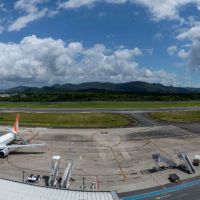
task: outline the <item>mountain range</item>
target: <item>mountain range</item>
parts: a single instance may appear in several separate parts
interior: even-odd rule
[[[110,91],[115,92],[136,93],[174,93],[178,94],[191,93],[200,93],[200,88],[181,87],[165,86],[161,84],[155,83],[150,83],[138,81],[134,81],[132,82],[122,83],[100,82],[88,82],[77,84],[72,84],[68,83],[63,85],[57,84],[51,86],[37,87],[33,87],[21,86],[3,90],[0,92],[7,93],[21,93],[40,92],[59,92],[80,91]]]

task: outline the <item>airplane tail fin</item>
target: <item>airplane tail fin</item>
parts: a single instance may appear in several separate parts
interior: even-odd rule
[[[13,131],[16,135],[19,131],[19,122],[20,116],[21,115],[17,114],[15,123],[14,124],[12,128],[12,133]]]

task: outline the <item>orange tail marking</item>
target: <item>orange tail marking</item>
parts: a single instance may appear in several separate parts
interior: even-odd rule
[[[20,116],[21,115],[17,114],[15,124],[14,124],[12,129],[15,134],[16,132],[16,135],[19,131],[19,122]]]

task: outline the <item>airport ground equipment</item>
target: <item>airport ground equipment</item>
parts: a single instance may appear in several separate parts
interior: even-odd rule
[[[61,188],[65,188],[69,189],[70,184],[72,179],[72,172],[73,162],[71,159],[68,163],[68,164],[64,172],[61,183]]]
[[[40,179],[40,175],[34,175],[32,174],[27,178],[26,183],[31,183],[32,184],[39,183]]]
[[[182,168],[188,172],[190,174],[196,173],[195,172],[195,168],[192,163],[187,154],[185,153],[182,153],[178,154],[178,156],[181,161],[181,166],[180,164],[181,168]]]
[[[166,167],[170,167],[174,168],[178,166],[177,165],[173,160],[161,155],[160,153],[154,153],[156,154],[152,154],[152,157],[155,163],[156,167],[155,166],[156,171],[158,171],[164,166],[161,166],[161,164],[165,164]]]
[[[176,174],[170,174],[168,179],[172,182],[179,182],[180,180],[179,176]]]
[[[199,155],[195,155],[193,162],[194,167],[195,166],[199,166],[200,164],[200,156]]]
[[[83,177],[83,181],[81,186],[80,187],[81,191],[83,191],[84,192],[86,188],[85,183],[85,177]]]
[[[57,185],[57,183],[60,177],[59,174],[60,159],[61,157],[59,156],[53,156],[52,158],[51,173],[50,177],[49,178],[49,186],[52,187],[56,187]]]
[[[200,164],[200,160],[198,159],[194,159],[192,163],[193,163],[193,166],[199,166]]]
[[[42,179],[44,179],[45,187],[48,187],[49,185],[49,176],[44,175],[43,177],[42,175]]]
[[[92,191],[96,191],[96,188],[95,183],[92,183],[91,187]]]

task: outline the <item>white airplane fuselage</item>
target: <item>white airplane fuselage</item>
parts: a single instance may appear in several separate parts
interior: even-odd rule
[[[0,146],[5,146],[11,143],[16,140],[16,136],[12,133],[8,133],[0,137]],[[11,149],[5,147],[1,149],[0,150],[0,157],[6,157],[11,151]],[[14,148],[13,147],[12,151],[16,150]]]
[[[8,133],[2,136],[0,136],[0,147],[1,145],[2,144],[6,144],[6,145],[11,143],[12,142],[16,139],[15,135],[12,133]]]

